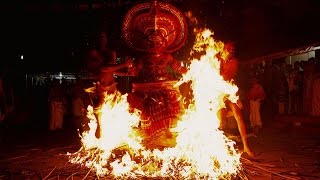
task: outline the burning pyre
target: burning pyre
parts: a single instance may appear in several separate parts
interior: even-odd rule
[[[236,94],[238,87],[229,82],[225,82],[220,74],[220,62],[216,54],[225,54],[222,42],[213,40],[213,34],[210,30],[206,29],[205,30],[197,31],[196,40],[193,50],[199,52],[206,52],[198,59],[192,60],[187,72],[176,85],[177,87],[184,82],[190,81],[194,99],[180,119],[176,127],[170,130],[177,134],[175,146],[162,149],[149,149],[144,146],[142,142],[142,138],[138,130],[138,125],[140,120],[138,111],[130,112],[127,100],[127,95],[122,95],[118,92],[111,95],[107,95],[104,103],[100,110],[101,118],[100,126],[101,128],[101,138],[96,138],[95,134],[97,127],[97,120],[94,114],[92,107],[88,106],[88,114],[90,130],[81,134],[82,148],[73,154],[69,153],[70,162],[83,165],[95,171],[98,176],[109,176],[125,178],[136,178],[140,177],[149,178],[164,178],[169,177],[183,179],[197,179],[201,178],[208,179],[229,179],[236,175],[240,171],[241,167],[240,158],[241,154],[235,148],[235,143],[231,140],[227,138],[219,128],[219,121],[216,113],[224,106],[223,99],[227,97],[234,102],[237,100]]]

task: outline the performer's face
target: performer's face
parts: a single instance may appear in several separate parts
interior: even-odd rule
[[[160,51],[164,51],[167,47],[167,43],[165,38],[160,34],[158,33],[153,34],[149,35],[148,40],[148,45],[152,48],[156,49]]]

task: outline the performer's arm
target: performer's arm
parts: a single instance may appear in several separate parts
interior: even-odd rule
[[[132,66],[132,60],[130,59],[131,60],[127,60],[123,63],[119,64],[109,64],[106,66],[100,68],[100,71],[103,72],[114,72],[116,74],[117,72],[116,71],[123,68],[127,67]]]
[[[173,70],[181,74],[185,74],[187,72],[187,68],[181,65],[181,62],[173,58],[173,56],[168,54],[167,57],[170,65]]]
[[[132,64],[128,64],[130,65],[125,69],[121,69],[113,73],[116,75],[119,76],[137,76],[139,71],[143,68],[143,66],[139,60],[135,60],[135,61],[134,63],[131,59]]]

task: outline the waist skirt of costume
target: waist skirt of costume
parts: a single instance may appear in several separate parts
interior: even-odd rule
[[[178,118],[182,110],[183,106],[180,100],[180,95],[179,90],[173,87],[174,81],[169,82],[160,82],[140,84],[133,84],[133,93],[129,94],[128,100],[132,108],[137,109],[141,111],[141,115],[140,128],[144,130],[146,136],[151,136],[164,129],[168,129],[175,126]]]

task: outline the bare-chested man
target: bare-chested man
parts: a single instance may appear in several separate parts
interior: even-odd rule
[[[91,97],[92,104],[97,111],[102,104],[104,100],[104,93],[113,93],[117,90],[116,83],[114,75],[122,75],[121,69],[132,65],[132,60],[128,60],[123,63],[119,64],[116,63],[116,52],[109,47],[107,35],[105,32],[99,32],[97,39],[97,47],[90,50],[86,58],[87,69],[91,75],[96,77],[95,87],[89,89],[88,91],[92,93],[93,90],[94,92]],[[98,125],[97,136],[99,138],[99,127]],[[99,122],[99,113],[97,113],[98,124]]]

